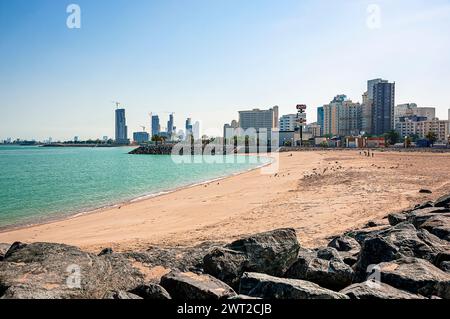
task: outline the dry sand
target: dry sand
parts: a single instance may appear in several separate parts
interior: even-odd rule
[[[204,241],[228,241],[243,235],[284,227],[296,228],[302,246],[316,246],[326,243],[328,237],[362,226],[369,221],[384,218],[388,213],[408,208],[416,204],[450,192],[450,154],[375,152],[375,158],[369,158],[359,155],[359,151],[323,151],[283,153],[279,154],[279,173],[266,175],[259,169],[219,181],[184,189],[165,195],[65,220],[0,233],[0,242],[57,242],[79,246],[86,250],[97,251],[105,247],[111,247],[118,250],[144,249],[150,245],[192,245]],[[432,195],[418,194],[422,187],[433,191]]]

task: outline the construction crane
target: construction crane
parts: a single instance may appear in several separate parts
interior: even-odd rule
[[[121,103],[117,101],[113,101],[111,102],[115,104],[117,109],[120,107]]]

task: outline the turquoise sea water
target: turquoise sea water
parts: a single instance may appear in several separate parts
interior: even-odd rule
[[[0,146],[0,228],[16,225],[34,223],[112,205],[144,196],[170,190],[248,170],[269,161],[267,158],[237,156],[195,157],[193,163],[176,164],[170,156],[131,155],[127,154],[132,148],[52,148],[29,146]]]

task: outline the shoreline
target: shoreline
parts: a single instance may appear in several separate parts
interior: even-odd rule
[[[374,158],[362,157],[358,152],[318,151],[314,152],[292,152],[278,153],[279,173],[261,174],[261,167],[216,181],[181,189],[170,193],[129,203],[121,207],[110,208],[94,214],[87,214],[69,219],[0,233],[0,242],[11,243],[15,241],[28,242],[46,242],[61,243],[76,246],[88,251],[96,252],[109,247],[117,251],[145,250],[152,246],[166,247],[179,246],[192,246],[206,241],[217,242],[229,241],[248,234],[261,232],[273,229],[290,227],[296,229],[300,241],[305,248],[327,243],[327,238],[349,230],[362,227],[370,221],[383,219],[387,214],[403,210],[450,192],[450,180],[441,172],[450,170],[450,154],[412,153],[385,153],[377,152]],[[433,194],[420,194],[419,189],[430,189]]]
[[[100,214],[105,211],[137,203],[183,190],[198,186],[200,186],[229,178],[250,172],[271,165],[273,162],[270,154],[240,154],[240,156],[250,156],[265,157],[269,159],[269,162],[260,164],[255,167],[236,172],[215,178],[173,188],[139,196],[113,204],[103,206],[79,212],[65,213],[55,214],[56,216],[47,218],[43,217],[41,222],[35,222],[11,225],[9,226],[0,226],[0,234],[7,233],[13,231],[18,231],[38,226],[43,226],[57,222],[68,221],[80,217],[95,214]],[[157,155],[146,155],[149,156],[159,156]]]

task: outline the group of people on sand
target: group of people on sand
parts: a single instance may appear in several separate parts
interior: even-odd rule
[[[364,151],[364,156],[369,157],[374,157],[374,151],[371,152],[371,150],[366,150],[368,151]],[[362,155],[362,151],[360,151],[359,154]]]

